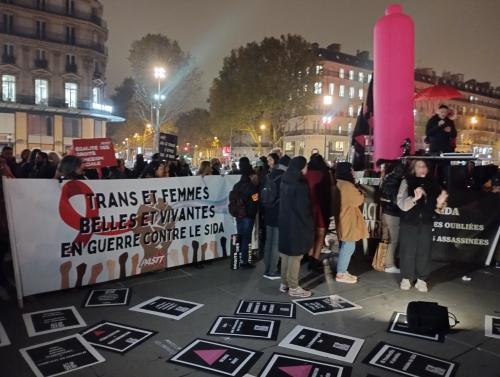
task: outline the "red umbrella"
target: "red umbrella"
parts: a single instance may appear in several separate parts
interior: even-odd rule
[[[452,87],[445,85],[437,85],[427,88],[416,94],[415,100],[440,100],[458,98],[462,98],[464,97],[462,93],[456,89]]]

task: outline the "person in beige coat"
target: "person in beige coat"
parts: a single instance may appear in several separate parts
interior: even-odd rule
[[[348,268],[351,257],[355,250],[356,242],[364,238],[368,237],[367,227],[360,208],[364,201],[364,196],[354,184],[352,165],[347,162],[339,162],[336,167],[336,172],[337,186],[340,196],[340,210],[336,220],[337,233],[340,243],[340,249],[337,267],[336,281],[340,282],[354,284],[359,279],[348,272]]]

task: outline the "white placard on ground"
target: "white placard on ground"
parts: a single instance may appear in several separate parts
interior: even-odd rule
[[[353,363],[361,348],[364,342],[363,339],[353,337],[345,335],[308,327],[297,325],[282,341],[278,346],[303,352],[312,355],[339,360],[349,363]]]
[[[309,298],[299,299],[293,300],[295,303],[313,315],[317,315],[333,313],[346,311],[358,309],[362,309],[362,307],[338,295],[328,295],[330,296],[313,297]]]
[[[32,370],[36,377],[44,377],[59,376],[106,361],[103,357],[78,334],[71,336],[32,346],[20,349],[21,354]]]
[[[202,304],[167,297],[158,296],[137,305],[129,309],[129,310],[163,317],[178,320],[183,318],[192,313],[203,306]]]
[[[485,319],[485,336],[500,339],[500,317],[491,316],[486,314]]]
[[[27,331],[29,337],[77,328],[84,327],[87,325],[74,306],[66,307],[45,310],[23,314],[23,318]]]

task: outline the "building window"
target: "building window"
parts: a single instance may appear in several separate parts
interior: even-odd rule
[[[344,97],[345,95],[345,86],[343,85],[339,85],[339,97]]]
[[[323,66],[321,65],[316,65],[315,70],[316,68],[316,75],[320,75],[321,74],[323,70]]]
[[[32,114],[28,114],[27,120],[28,126],[28,136],[46,136],[53,137],[53,120],[52,116]]]
[[[345,79],[345,72],[344,68],[340,68],[339,71],[339,78],[343,79],[344,77]]]
[[[364,74],[363,72],[359,72],[358,75],[358,81],[360,82],[364,82]]]
[[[66,26],[66,43],[75,45],[74,44],[76,43],[76,38],[75,27],[70,26]]]
[[[2,75],[2,100],[6,102],[15,102],[16,100],[16,77],[12,75]]]
[[[348,113],[349,117],[353,117],[354,115],[354,110],[352,105],[349,105],[348,108]]]
[[[354,74],[355,76],[354,70],[349,70],[349,80],[354,80]]]
[[[313,131],[318,131],[320,129],[321,123],[319,120],[313,120]]]
[[[359,88],[358,92],[358,96],[361,101],[364,97],[364,93],[363,88]]]
[[[355,88],[353,87],[349,87],[349,98],[354,98],[355,94]]]
[[[100,138],[105,137],[105,122],[100,120],[94,120],[94,138]]]
[[[67,106],[71,108],[76,108],[77,106],[78,94],[78,85],[75,83],[66,82],[68,83],[65,83],[65,102]]]
[[[334,94],[334,83],[329,83],[328,90],[328,94],[331,96],[335,95]]]
[[[14,134],[15,132],[15,114],[13,113],[1,113],[0,111],[0,134]]]
[[[81,120],[78,118],[63,117],[63,137],[72,138],[80,138],[81,136]]]
[[[66,57],[66,72],[71,73],[77,73],[77,70],[76,59],[75,55],[67,54]]]
[[[13,15],[7,14],[3,14],[3,31],[7,33],[12,33],[13,31]]]
[[[314,94],[321,94],[322,92],[322,83],[320,82],[315,82],[314,87]]]
[[[368,74],[368,80],[366,81],[371,82],[372,78],[372,74],[370,74],[372,73]]]
[[[48,105],[48,80],[40,79],[35,79],[35,103],[41,105]]]
[[[335,144],[335,150],[338,151],[343,152],[344,148],[344,143],[341,141],[336,141]]]
[[[100,104],[101,104],[102,97],[101,94],[101,89],[98,87],[93,87],[93,103]]]
[[[46,60],[46,54],[45,50],[41,49],[37,49],[37,53],[36,56],[37,60],[44,61]]]
[[[44,21],[36,21],[36,35],[38,39],[45,39],[46,35],[46,22]]]
[[[74,15],[75,11],[75,5],[74,0],[66,0],[66,14],[69,15]]]
[[[2,63],[7,64],[15,64],[14,45],[10,44],[4,44],[2,59]]]
[[[44,0],[37,0],[37,7],[39,10],[43,10],[45,9],[46,1]]]

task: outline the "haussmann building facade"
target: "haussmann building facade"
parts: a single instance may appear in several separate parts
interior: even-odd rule
[[[103,10],[102,4],[96,0],[0,0],[0,45],[1,49],[0,66],[1,89],[0,102],[0,146],[12,144],[17,155],[25,148],[64,153],[72,146],[73,139],[105,137],[106,133],[106,123],[124,120],[112,115],[112,108],[104,97],[107,51],[105,45],[108,34],[106,24],[102,18]]]

